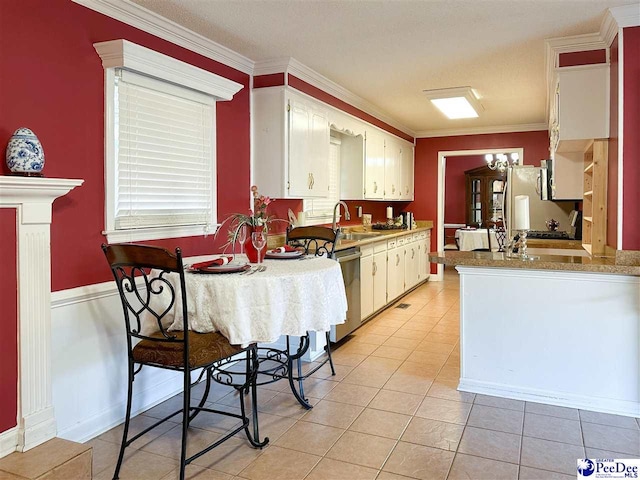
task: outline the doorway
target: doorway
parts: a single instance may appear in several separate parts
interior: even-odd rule
[[[506,154],[517,153],[519,158],[519,164],[524,164],[524,148],[516,147],[506,147],[508,148],[447,151],[438,151],[438,172],[437,217],[437,251],[444,251],[445,239],[444,233],[445,231],[444,225],[445,209],[445,186],[446,164],[446,158],[475,155],[498,154],[502,153]],[[437,268],[436,281],[443,281],[444,265],[438,263]],[[464,191],[460,193],[464,196]]]

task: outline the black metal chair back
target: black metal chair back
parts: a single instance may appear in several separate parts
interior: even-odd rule
[[[498,222],[489,221],[486,225],[488,234],[489,247],[490,251],[492,247],[492,233],[495,234],[495,238],[497,243],[498,252],[504,252],[506,240],[506,230],[504,226],[503,222],[498,221]]]
[[[307,255],[312,254],[316,256],[326,256],[329,258],[334,258],[335,245],[337,238],[337,232],[327,227],[313,226],[291,228],[287,229],[286,238],[286,243],[291,246],[302,247]]]
[[[185,366],[189,351],[189,335],[177,335],[168,331],[174,316],[166,317],[173,309],[175,302],[179,301],[182,308],[183,330],[189,331],[184,271],[180,248],[176,248],[175,255],[165,249],[143,245],[128,244],[102,245],[102,247],[115,279],[120,296],[124,315],[129,351],[132,352],[134,338],[155,342],[174,342],[184,345]],[[176,292],[173,284],[167,280],[167,274],[178,273],[180,281],[180,292]],[[149,325],[143,330],[143,323],[146,319]],[[160,334],[151,336],[155,331]]]

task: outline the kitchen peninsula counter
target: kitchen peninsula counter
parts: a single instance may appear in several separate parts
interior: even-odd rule
[[[508,258],[505,253],[489,252],[471,252],[456,251],[434,252],[429,255],[430,262],[453,266],[465,266],[514,269],[546,270],[604,273],[640,276],[640,256],[628,256],[624,259],[613,257],[579,256],[567,255],[545,255],[543,248],[530,248],[529,253],[540,258],[532,260],[523,260],[516,258]]]
[[[539,259],[528,261],[506,257],[503,253],[449,251],[430,254],[430,261],[454,266],[460,276],[460,391],[628,416],[640,417],[640,259],[637,252],[624,252],[614,257],[543,255],[544,249],[530,249],[531,254],[540,255]]]

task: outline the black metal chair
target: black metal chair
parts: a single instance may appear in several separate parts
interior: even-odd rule
[[[312,254],[316,256],[327,256],[329,259],[334,257],[335,246],[337,239],[337,231],[327,227],[315,226],[306,226],[302,227],[288,228],[286,234],[286,243],[291,246],[302,247],[307,255]]]
[[[103,245],[101,245],[114,276],[123,307],[128,351],[128,391],[126,413],[121,447],[113,478],[118,478],[126,447],[149,431],[178,414],[182,414],[182,434],[180,464],[180,480],[184,479],[186,465],[244,429],[250,444],[260,449],[268,443],[268,437],[260,443],[258,426],[256,380],[258,365],[257,348],[255,344],[245,347],[233,345],[220,333],[198,333],[189,330],[189,325],[184,267],[180,249],[176,249],[174,254],[162,248],[131,244]],[[183,372],[183,407],[128,440],[134,379],[144,366],[148,366]],[[187,458],[186,451],[189,424],[201,411],[238,418],[241,424],[209,446]],[[240,415],[204,407],[213,380],[235,387],[240,395]],[[191,387],[191,372],[199,370],[206,376],[205,393],[196,406],[191,406]],[[183,321],[183,330],[170,332],[168,314],[175,306],[181,310]],[[238,374],[232,375],[226,369],[233,363],[245,361],[246,367],[240,376],[243,384],[237,384]],[[251,389],[252,411],[251,422],[245,411],[244,391]],[[179,288],[169,281],[169,275],[176,275],[179,284]],[[253,435],[248,429],[253,422]]]
[[[492,251],[492,233],[495,234],[495,238],[497,243],[498,252],[505,252],[506,234],[506,230],[502,221],[488,221],[486,224],[487,231],[488,233],[489,251]]]

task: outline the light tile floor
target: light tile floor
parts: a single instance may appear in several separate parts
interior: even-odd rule
[[[333,351],[337,375],[332,377],[327,364],[307,382],[306,393],[315,407],[307,412],[294,400],[285,381],[259,388],[260,429],[271,441],[263,451],[251,448],[242,433],[195,461],[187,470],[189,479],[208,480],[305,480],[510,479],[575,479],[577,457],[640,458],[640,427],[638,419],[466,393],[456,391],[459,372],[459,291],[456,271],[446,273],[444,282],[426,283],[400,301],[411,305],[408,309],[390,308],[374,318]],[[180,430],[178,423],[168,423],[141,438],[127,450],[120,479],[165,480],[177,478]],[[88,442],[93,448],[93,478],[110,480],[116,461],[121,432],[120,426]],[[235,422],[203,414],[192,423],[189,450],[199,449],[220,437]],[[179,408],[181,400],[179,395],[134,418],[132,429],[138,431],[156,419]],[[237,396],[229,389],[218,385],[209,396],[216,408],[236,408]]]

